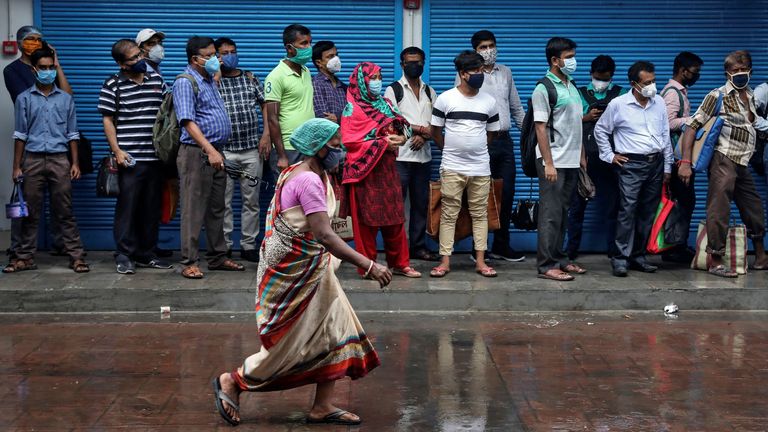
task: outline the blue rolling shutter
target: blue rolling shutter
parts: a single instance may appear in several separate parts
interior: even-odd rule
[[[337,46],[344,66],[339,76],[346,80],[354,65],[362,61],[372,61],[382,66],[385,80],[395,77],[393,70],[401,48],[402,4],[401,0],[337,1],[328,0],[240,1],[210,0],[202,3],[176,0],[157,2],[130,0],[118,1],[77,1],[35,0],[36,21],[41,27],[48,41],[56,47],[65,71],[74,90],[80,129],[94,142],[94,159],[99,160],[108,150],[101,124],[101,118],[96,108],[99,90],[105,78],[117,70],[110,54],[111,45],[120,38],[134,39],[139,29],[152,28],[166,33],[165,48],[167,57],[160,67],[167,80],[172,80],[187,64],[185,50],[186,40],[193,35],[233,38],[238,45],[242,68],[252,70],[262,81],[283,56],[282,29],[292,23],[300,23],[312,29],[313,40],[333,40]],[[112,236],[114,200],[95,197],[95,173],[75,183],[73,204],[85,245],[90,249],[110,249],[114,247]],[[179,227],[177,218],[172,224],[161,226],[160,241],[164,247],[178,248]],[[262,221],[273,193],[271,189],[261,193]],[[235,233],[239,232],[239,201],[235,200]]]
[[[462,50],[471,48],[470,38],[476,30],[487,29],[495,33],[499,50],[498,61],[511,68],[524,105],[538,79],[546,73],[547,63],[544,51],[547,40],[553,36],[565,36],[577,41],[578,69],[574,77],[579,86],[590,83],[589,71],[591,60],[599,54],[611,55],[617,62],[616,83],[627,87],[626,69],[636,60],[650,60],[657,66],[657,85],[660,90],[671,76],[673,60],[679,51],[688,50],[700,55],[705,61],[700,81],[690,89],[690,98],[694,111],[708,91],[724,83],[723,62],[725,55],[732,50],[747,49],[752,53],[754,65],[752,87],[765,80],[768,69],[768,36],[766,32],[768,1],[729,2],[713,0],[679,1],[651,0],[634,4],[620,1],[600,1],[580,3],[563,0],[540,1],[520,0],[507,2],[493,1],[458,2],[447,0],[426,0],[424,14],[424,48],[428,56],[428,74],[425,78],[439,93],[453,86],[455,72],[452,60]],[[605,251],[605,243],[601,217],[590,206],[587,211],[582,249],[586,251]],[[694,221],[705,219],[706,175],[698,175],[696,185],[698,198]],[[536,233],[512,233],[514,247],[535,251]],[[528,197],[531,181],[518,168],[516,198]],[[761,195],[765,198],[765,178],[755,178]],[[519,132],[513,127],[515,144],[519,144]],[[537,195],[537,187],[534,183],[533,193]],[[732,214],[738,216],[734,206]]]

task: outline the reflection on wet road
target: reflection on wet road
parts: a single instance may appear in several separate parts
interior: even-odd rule
[[[684,313],[674,321],[657,314],[527,314],[437,315],[361,314],[361,319],[380,353],[383,365],[363,380],[339,382],[337,404],[361,415],[364,425],[349,430],[388,431],[759,431],[768,429],[768,314]],[[28,316],[0,316],[0,430],[188,431],[229,430],[216,414],[208,382],[220,371],[233,368],[247,355],[260,347],[252,316],[186,315],[165,320],[141,315],[82,316]],[[310,387],[288,391],[245,395],[242,399],[242,431],[335,431],[347,428],[308,426],[302,422],[314,394]]]

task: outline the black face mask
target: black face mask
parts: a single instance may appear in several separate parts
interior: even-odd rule
[[[688,79],[686,81],[685,85],[687,86],[691,86],[695,84],[699,79],[700,77],[700,73],[698,72],[694,73],[692,73],[692,76]]]
[[[419,78],[422,75],[424,67],[420,62],[408,62],[404,64],[403,69],[404,73],[408,78],[413,79]]]
[[[145,60],[143,59],[142,59],[132,65],[128,66],[125,70],[126,72],[133,73],[145,73],[147,69],[147,65]]]

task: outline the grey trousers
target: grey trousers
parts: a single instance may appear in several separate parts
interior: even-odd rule
[[[81,259],[83,255],[83,248],[78,227],[72,209],[72,188],[70,172],[71,165],[66,153],[48,154],[27,152],[22,167],[24,178],[23,188],[24,196],[28,204],[29,216],[21,220],[19,243],[15,251],[16,257],[20,259],[32,259],[37,249],[37,241],[38,227],[42,212],[42,207],[46,186],[49,192],[52,215],[51,222],[59,225],[64,252],[69,256],[71,261]]]
[[[664,161],[662,153],[657,153],[655,157],[645,160],[631,159],[617,170],[619,198],[615,240],[617,255],[611,257],[612,263],[626,265],[628,260],[642,262],[645,258],[648,240],[660,199],[663,176]]]
[[[539,179],[539,207],[537,229],[538,227],[537,264],[538,271],[541,275],[552,269],[565,267],[568,263],[567,255],[564,250],[564,241],[568,218],[568,211],[573,192],[578,182],[578,168],[557,168],[557,179],[554,183],[546,180],[541,157],[536,162],[537,172]]]
[[[177,163],[180,179],[181,220],[180,236],[182,264],[187,265],[197,264],[199,260],[199,238],[201,230],[205,226],[207,252],[206,256],[209,266],[219,266],[226,258],[226,246],[223,229],[225,206],[226,175],[224,171],[218,171],[203,162],[202,151],[199,147],[181,144],[177,158]]]
[[[241,235],[240,244],[241,250],[253,250],[257,248],[256,239],[260,230],[260,221],[259,217],[260,209],[259,202],[260,184],[252,188],[247,179],[241,178],[239,182],[242,201],[241,216]],[[227,160],[237,162],[243,170],[261,179],[263,170],[263,162],[257,148],[248,150],[238,152],[230,151],[224,151],[224,155]],[[230,236],[234,229],[232,203],[236,180],[227,176],[225,198],[224,235],[227,249],[232,249],[233,242]]]

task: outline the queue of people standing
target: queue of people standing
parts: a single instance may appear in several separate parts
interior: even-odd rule
[[[410,260],[440,261],[428,274],[443,278],[450,272],[456,221],[464,204],[472,220],[473,258],[479,276],[498,276],[487,260],[523,261],[525,257],[510,246],[510,227],[516,171],[512,126],[522,129],[526,114],[510,68],[497,62],[499,46],[492,31],[478,30],[467,43],[474,49],[457,54],[455,87],[440,94],[422,80],[426,55],[419,47],[407,47],[400,55],[401,78],[384,87],[381,67],[365,61],[356,66],[348,80],[338,76],[342,62],[334,41],[313,41],[309,28],[295,23],[285,28],[281,39],[286,54],[263,81],[241,66],[235,39],[192,36],[186,43],[187,67],[169,88],[161,72],[165,33],[144,28],[134,38],[115,41],[110,52],[117,69],[105,79],[97,101],[107,142],[119,169],[120,192],[116,202],[114,230],[116,272],[131,275],[137,268],[172,269],[157,245],[161,203],[160,186],[167,177],[178,177],[181,208],[181,275],[187,278],[202,278],[199,236],[205,227],[207,270],[243,271],[246,267],[232,259],[234,179],[226,174],[225,165],[234,165],[260,179],[268,167],[275,179],[308,156],[293,145],[292,134],[313,117],[338,124],[343,151],[326,153],[321,162],[335,180],[341,212],[351,216],[356,251],[374,263],[377,256],[376,238],[381,231],[387,264],[393,274],[414,278],[422,277]],[[751,56],[743,50],[729,54],[724,63],[726,85],[712,91],[693,114],[686,90],[698,80],[704,61],[692,52],[682,52],[675,58],[672,78],[657,95],[655,65],[641,60],[628,69],[626,87],[613,81],[617,66],[611,56],[601,55],[590,62],[591,83],[578,88],[572,78],[577,68],[577,43],[564,37],[553,37],[544,48],[548,69],[531,94],[539,193],[537,272],[541,278],[567,282],[588,271],[577,262],[587,201],[577,189],[581,177],[593,180],[600,211],[606,222],[608,256],[615,276],[626,276],[629,269],[652,273],[658,269],[646,260],[645,249],[662,188],[669,187],[690,225],[695,201],[690,155],[695,132],[716,114],[726,122],[710,168],[719,174],[709,185],[707,231],[711,274],[726,277],[736,276],[723,262],[731,201],[736,201],[756,251],[753,269],[768,269],[764,247],[765,213],[747,165],[755,147],[757,131],[767,132],[768,84],[750,90]],[[77,158],[79,135],[69,83],[53,47],[46,43],[40,30],[27,25],[16,33],[23,55],[4,70],[5,82],[15,106],[13,180],[20,181],[29,205],[29,217],[14,219],[8,273],[34,269],[38,227],[45,188],[51,196],[54,243],[69,259],[74,272],[89,271],[72,208],[71,182],[80,176]],[[238,182],[242,197],[240,249],[242,260],[259,262],[260,186],[244,179]],[[166,94],[170,92],[180,129],[178,156],[169,167],[158,158],[153,143],[153,126]],[[433,143],[442,153],[440,172],[441,214],[438,252],[427,248],[426,233]],[[489,249],[487,204],[493,179],[502,181],[498,228]],[[693,253],[686,244],[664,253],[664,260],[690,263]],[[371,277],[371,268],[359,268],[360,276]],[[318,72],[313,77],[307,65],[311,61]],[[723,109],[714,108],[721,94]]]

